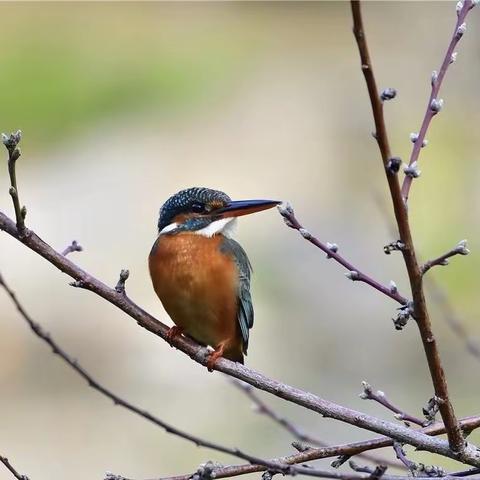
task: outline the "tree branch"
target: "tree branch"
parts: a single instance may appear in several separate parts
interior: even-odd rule
[[[437,345],[433,332],[423,290],[422,273],[417,260],[409,224],[407,210],[403,200],[397,175],[389,166],[391,154],[384,118],[383,104],[379,96],[364,30],[360,4],[359,0],[351,0],[351,4],[353,19],[353,32],[356,39],[360,55],[362,68],[370,99],[375,125],[375,135],[380,151],[392,200],[393,207],[401,241],[404,245],[402,252],[409,278],[413,301],[413,315],[417,323],[425,352],[436,397],[441,398],[440,412],[447,429],[447,434],[450,446],[453,451],[460,453],[465,449],[465,443],[449,397],[448,388]]]
[[[333,258],[336,262],[345,267],[348,271],[346,275],[350,280],[364,282],[402,305],[406,305],[408,301],[406,298],[399,294],[396,288],[388,287],[381,284],[366,274],[362,272],[352,264],[342,257],[338,252],[338,248],[334,243],[333,245],[325,244],[319,240],[301,225],[296,218],[292,207],[288,204],[282,204],[277,207],[287,226],[299,232],[302,237],[320,249],[327,254],[327,258]]]
[[[215,363],[215,369],[283,399],[328,417],[387,436],[401,442],[452,458],[459,459],[474,466],[480,466],[480,453],[469,448],[461,457],[456,451],[452,451],[445,441],[429,437],[424,434],[390,422],[385,421],[339,405],[293,387],[269,378],[240,364],[221,358]],[[136,320],[140,326],[166,340],[168,327],[147,313],[124,295],[109,287],[54,250],[32,231],[28,230],[21,238],[14,223],[0,211],[0,228],[43,257],[63,272],[82,284],[82,287],[95,293],[119,308]],[[208,351],[191,340],[184,337],[177,337],[171,342],[174,346],[188,355],[196,362],[207,367]]]
[[[229,448],[224,446],[201,438],[179,429],[165,422],[147,411],[142,409],[123,399],[102,385],[97,381],[74,359],[54,341],[50,335],[42,329],[42,327],[31,318],[21,304],[13,291],[6,283],[0,272],[0,286],[4,289],[19,312],[34,333],[41,339],[50,346],[54,354],[56,354],[87,382],[90,387],[99,392],[114,402],[115,405],[119,405],[158,426],[162,428],[168,433],[175,435],[196,445],[234,456],[252,463],[259,464],[276,472],[286,474],[290,474],[290,466],[286,464],[281,464],[275,461],[264,460],[243,452],[236,448]]]
[[[475,6],[476,2],[472,0],[460,0],[457,4],[457,19],[454,31],[438,73],[433,71],[431,81],[431,91],[426,110],[419,133],[411,136],[413,147],[409,162],[409,167],[414,167],[417,163],[421,148],[426,145],[426,141],[425,137],[431,121],[436,114],[439,113],[443,106],[443,100],[438,97],[439,91],[448,68],[456,59],[456,54],[455,49],[466,30],[465,20],[470,10]],[[413,179],[411,175],[406,175],[403,182],[401,191],[406,205],[408,200],[409,194]]]
[[[421,271],[423,275],[434,266],[445,266],[449,264],[448,259],[454,256],[458,255],[462,255],[464,256],[469,254],[470,252],[467,246],[467,240],[462,240],[457,244],[455,248],[434,259],[428,261],[421,267]]]
[[[12,474],[17,480],[29,480],[29,478],[25,475],[20,474],[12,465],[6,457],[0,456],[0,461]]]
[[[296,439],[309,445],[313,445],[317,447],[328,447],[329,445],[325,442],[314,436],[306,433],[288,419],[280,415],[258,396],[252,386],[238,380],[232,379],[232,383],[243,392],[255,405],[258,413],[266,416],[282,427],[287,431],[293,435]],[[365,453],[359,453],[358,456],[375,464],[384,464],[397,469],[401,466],[397,463],[378,456]]]
[[[9,135],[2,133],[2,141],[8,152],[8,169],[11,185],[9,191],[13,203],[15,214],[17,227],[19,234],[23,234],[25,227],[26,208],[21,206],[19,198],[16,176],[16,161],[21,157],[21,152],[18,146],[22,134],[20,130]]]
[[[70,245],[65,248],[62,252],[62,255],[66,256],[67,255],[74,252],[79,252],[83,251],[83,247],[75,240],[73,240]]]
[[[366,382],[362,382],[363,390],[359,397],[363,399],[373,400],[387,408],[389,410],[395,413],[395,418],[402,421],[413,423],[422,427],[426,426],[426,421],[411,415],[405,412],[396,406],[391,403],[386,396],[384,392],[379,390],[375,391],[371,385]]]

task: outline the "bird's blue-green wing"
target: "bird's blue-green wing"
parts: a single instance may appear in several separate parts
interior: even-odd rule
[[[234,259],[237,267],[239,276],[238,293],[238,304],[237,319],[239,323],[243,341],[243,350],[246,355],[247,352],[249,337],[249,330],[253,327],[254,319],[254,313],[250,291],[250,279],[252,270],[251,265],[246,253],[238,242],[230,238],[225,238],[222,243],[221,248],[222,253],[229,255]]]

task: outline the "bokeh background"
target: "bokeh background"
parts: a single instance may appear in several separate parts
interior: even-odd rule
[[[382,246],[395,238],[390,232],[391,213],[378,151],[371,136],[372,118],[353,37],[348,3],[4,3],[0,5],[0,131],[23,130],[22,159],[17,163],[21,198],[28,208],[28,225],[58,250],[77,239],[86,250],[71,257],[91,273],[113,286],[121,268],[130,268],[129,296],[164,322],[170,322],[151,288],[145,259],[155,238],[158,208],[168,196],[188,186],[208,186],[227,191],[233,198],[274,198],[292,201],[299,219],[323,240],[339,243],[342,254],[386,284],[392,278],[406,294],[406,275],[399,255],[384,256]],[[329,399],[391,420],[389,412],[358,398],[361,380],[367,380],[416,415],[433,393],[415,324],[398,333],[391,323],[397,305],[366,286],[347,281],[342,270],[285,226],[275,210],[241,219],[238,237],[254,263],[253,295],[257,318],[246,364],[272,377],[316,393]],[[211,375],[97,296],[68,286],[69,279],[3,233],[0,239],[0,269],[34,318],[106,386],[171,423],[195,434],[266,457],[291,453],[290,436],[251,410],[249,402],[218,373]],[[235,464],[238,460],[194,447],[121,409],[90,389],[29,331],[4,294],[0,292],[0,451],[34,480],[101,478],[107,470],[138,479],[192,472],[206,459]],[[421,153],[422,177],[413,185],[410,210],[416,242],[423,258],[436,256],[468,237],[472,253],[430,273],[446,291],[473,338],[480,337],[478,292],[480,261],[479,127],[480,14],[473,11],[456,62],[451,68],[441,93],[446,105],[429,132],[430,145]],[[395,86],[400,95],[385,107],[394,152],[406,159],[411,149],[409,133],[418,129],[426,105],[431,71],[438,67],[455,22],[455,3],[376,2],[364,4],[366,26],[380,88]],[[467,354],[463,344],[448,328],[441,308],[434,304],[430,307],[458,416],[479,414],[479,362]],[[368,438],[370,434],[266,397],[273,406],[311,432],[333,443]],[[5,161],[0,179],[0,208],[12,215]],[[412,458],[450,465],[410,451]],[[11,476],[0,469],[0,480]]]

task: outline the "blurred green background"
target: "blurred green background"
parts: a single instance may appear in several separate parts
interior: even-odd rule
[[[0,131],[23,130],[22,157],[18,164],[21,199],[28,206],[28,225],[58,250],[77,239],[86,249],[71,258],[112,286],[121,268],[130,268],[129,295],[164,322],[170,322],[151,288],[145,261],[154,238],[157,213],[162,201],[183,187],[202,185],[224,190],[235,198],[265,197],[291,200],[301,221],[324,241],[336,242],[351,261],[386,284],[392,278],[407,295],[406,275],[399,255],[384,256],[382,246],[394,239],[379,203],[391,212],[378,152],[371,135],[372,118],[351,29],[348,3],[4,3],[0,4]],[[388,412],[357,397],[362,379],[368,381],[416,415],[433,393],[415,324],[398,333],[391,323],[397,305],[365,286],[346,281],[341,269],[285,226],[275,210],[240,220],[238,236],[254,263],[253,297],[257,316],[246,364],[268,375],[346,405],[389,419]],[[4,234],[0,245],[0,268],[29,311],[73,355],[106,386],[171,423],[196,434],[267,458],[292,452],[291,437],[250,409],[249,402],[218,373],[210,374],[142,329],[118,310],[91,294],[68,287],[69,279]],[[88,387],[31,334],[4,294],[0,294],[0,412],[0,451],[34,480],[101,478],[107,470],[138,479],[192,472],[204,460],[236,464],[237,460],[187,444],[113,405]],[[480,12],[472,11],[456,63],[449,70],[442,93],[446,105],[431,127],[428,147],[421,154],[422,176],[413,185],[410,208],[416,242],[423,258],[437,256],[467,237],[473,254],[429,273],[445,288],[474,339],[480,337],[478,293],[480,193],[479,126]],[[455,2],[374,2],[365,4],[364,15],[379,86],[398,88],[398,98],[385,107],[393,151],[406,160],[410,151],[409,133],[418,130],[428,96],[431,71],[438,67],[455,22]],[[465,352],[463,344],[447,327],[440,307],[431,305],[432,316],[458,416],[479,413],[479,363]],[[367,438],[371,435],[267,397],[269,402],[304,428],[333,443]],[[5,162],[0,189],[0,208],[12,215]],[[409,451],[413,458],[453,466],[429,456]],[[0,479],[11,477],[1,468]]]

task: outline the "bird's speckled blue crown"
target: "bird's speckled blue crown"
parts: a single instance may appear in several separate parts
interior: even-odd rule
[[[224,192],[203,187],[194,187],[192,188],[184,189],[169,198],[160,209],[158,225],[158,230],[160,231],[168,225],[172,223],[173,219],[180,213],[188,212],[194,204],[200,203],[203,204],[209,204],[215,202],[217,202],[223,205],[231,201],[230,197],[226,194]]]

